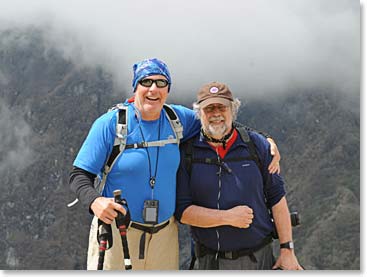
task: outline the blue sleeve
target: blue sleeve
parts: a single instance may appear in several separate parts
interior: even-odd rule
[[[200,121],[196,116],[194,111],[190,109],[180,105],[171,105],[171,106],[176,112],[183,126],[183,137],[182,142],[186,141],[200,132],[201,125]]]
[[[261,135],[257,133],[253,132],[249,132],[250,137],[255,144],[261,163],[262,169],[262,173],[264,180],[264,192],[266,196],[269,206],[272,207],[279,202],[286,193],[284,185],[284,179],[278,174],[269,174],[268,167],[271,162],[272,158],[270,151],[270,143]]]
[[[100,174],[108,157],[112,150],[113,145],[115,136],[116,111],[112,111],[103,115],[96,120],[93,124],[89,132],[87,137],[83,143],[81,148],[73,164],[73,165],[77,167],[85,170],[96,175]]]
[[[176,186],[176,205],[175,216],[177,220],[181,223],[181,221],[182,215],[185,209],[191,205],[192,205],[192,199],[190,185],[190,177],[186,169],[185,158],[185,153],[184,149],[185,145],[184,143],[180,148],[180,156],[181,158],[179,167],[176,177],[177,175]]]

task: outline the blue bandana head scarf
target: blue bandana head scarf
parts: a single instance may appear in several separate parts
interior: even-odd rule
[[[146,59],[142,61],[135,64],[134,64],[133,68],[134,74],[133,82],[132,83],[134,93],[138,84],[138,81],[148,76],[155,75],[164,75],[169,83],[168,87],[168,91],[170,90],[171,80],[170,74],[167,65],[163,62],[155,58],[152,59]]]

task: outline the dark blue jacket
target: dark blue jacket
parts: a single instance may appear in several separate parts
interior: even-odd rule
[[[227,153],[224,159],[225,165],[221,166],[210,164],[192,162],[191,174],[188,174],[185,162],[185,149],[187,145],[183,144],[181,148],[181,161],[177,177],[176,219],[180,220],[185,209],[192,204],[213,209],[227,210],[238,205],[246,205],[253,209],[254,217],[252,224],[246,229],[229,226],[223,226],[208,228],[191,227],[194,240],[203,244],[207,247],[217,251],[218,243],[221,251],[230,251],[258,246],[265,237],[273,232],[273,225],[265,203],[264,192],[266,193],[268,202],[270,207],[276,204],[285,195],[284,182],[280,175],[276,174],[270,175],[267,168],[271,161],[270,145],[264,137],[254,132],[249,132],[249,136],[255,145],[262,168],[262,173],[254,160],[245,159],[241,160],[237,158],[245,158],[250,156],[249,147],[241,138],[240,134]],[[193,139],[192,147],[193,159],[218,158],[216,153],[200,134]]]

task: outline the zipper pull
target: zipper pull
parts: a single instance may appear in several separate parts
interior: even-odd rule
[[[232,173],[232,170],[231,170],[226,162],[222,162],[221,165],[222,167],[223,165],[223,167],[228,173]]]

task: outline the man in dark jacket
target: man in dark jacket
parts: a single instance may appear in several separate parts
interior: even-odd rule
[[[182,223],[191,225],[192,234],[195,241],[195,249],[199,262],[199,269],[239,269],[243,270],[260,269],[302,269],[298,262],[293,249],[291,223],[285,195],[284,182],[279,174],[270,174],[267,169],[271,161],[270,146],[264,137],[254,132],[245,132],[247,139],[241,136],[238,128],[234,127],[233,123],[236,117],[240,103],[239,99],[234,99],[230,90],[225,84],[214,82],[202,87],[198,93],[197,101],[194,105],[202,125],[201,133],[181,147],[181,161],[177,177],[177,189],[176,218]],[[280,246],[280,254],[276,262],[272,250],[272,232],[274,228],[268,208],[271,209],[279,238]],[[248,141],[255,144],[251,151]],[[255,150],[257,159],[253,154]]]

